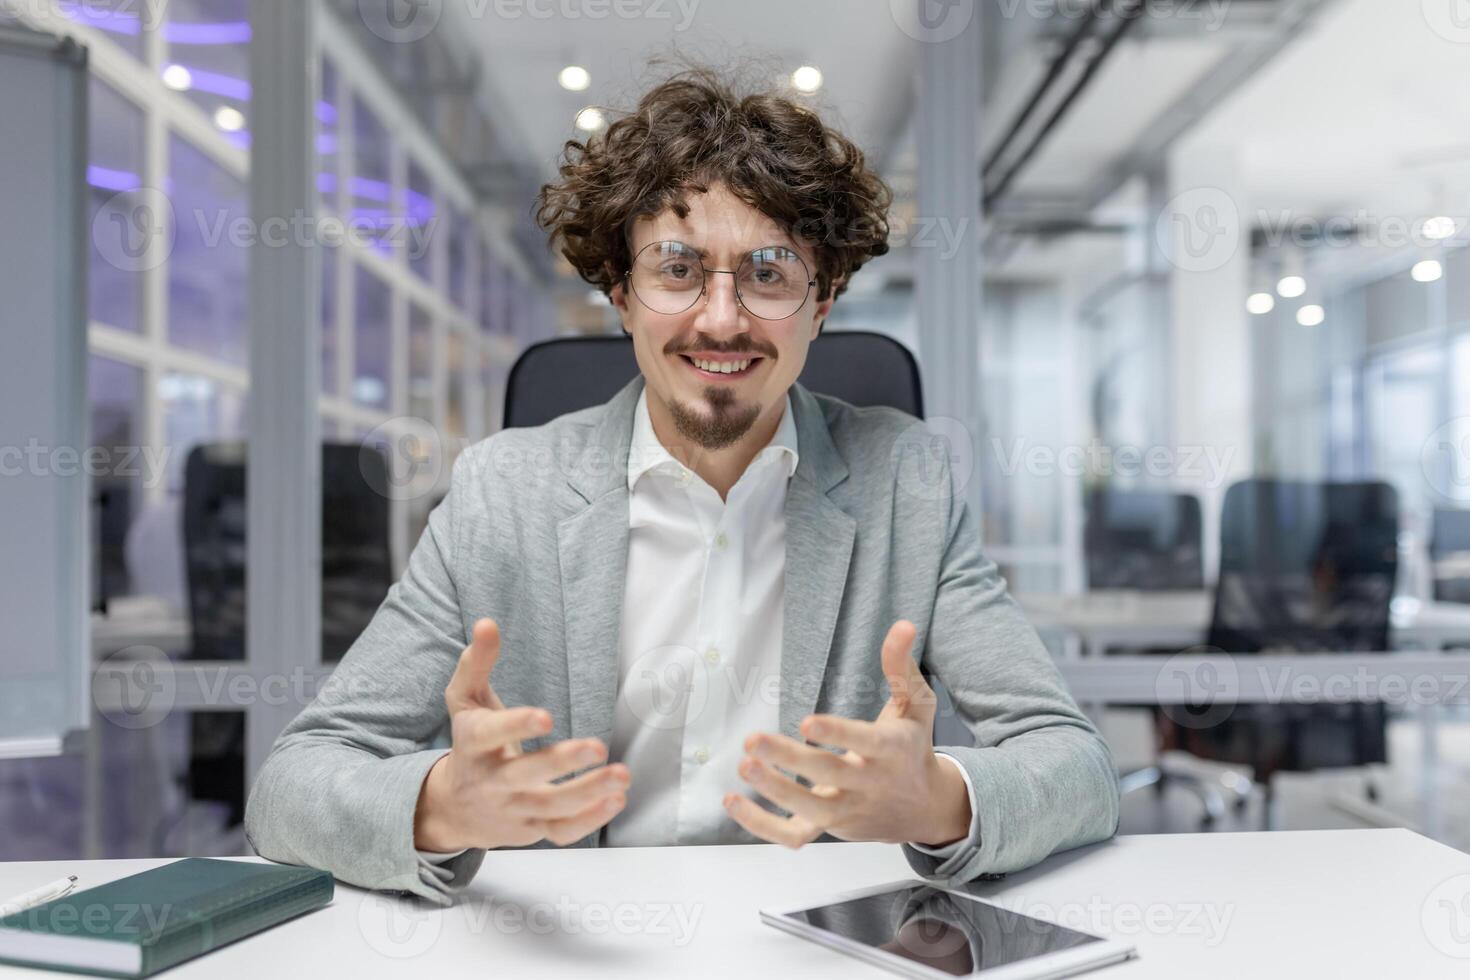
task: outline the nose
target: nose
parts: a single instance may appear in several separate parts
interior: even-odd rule
[[[705,298],[694,325],[699,331],[716,338],[729,338],[749,330],[744,309],[740,306],[734,284],[734,276],[719,272],[710,272],[707,277]]]

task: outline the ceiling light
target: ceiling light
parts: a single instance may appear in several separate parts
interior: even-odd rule
[[[575,119],[575,124],[578,129],[587,132],[593,132],[603,129],[606,124],[605,117],[601,110],[595,107],[586,107],[578,112]]]
[[[171,89],[178,91],[187,91],[193,86],[193,80],[191,72],[184,66],[177,64],[170,64],[164,68],[160,75],[164,84]]]
[[[215,112],[213,118],[217,127],[227,132],[236,132],[242,130],[246,124],[246,120],[243,114],[237,109],[226,105],[218,108]]]
[[[1430,259],[1417,262],[1411,270],[1411,275],[1414,281],[1422,283],[1430,283],[1440,280],[1443,276],[1443,266],[1438,260]]]
[[[590,74],[585,68],[575,65],[570,65],[563,68],[558,75],[558,82],[562,88],[569,91],[578,92],[586,90],[590,84]]]
[[[1277,293],[1284,298],[1294,298],[1302,296],[1306,291],[1306,281],[1302,276],[1291,275],[1281,278],[1277,285]]]
[[[1247,311],[1254,315],[1263,315],[1272,311],[1275,305],[1275,298],[1269,292],[1257,292],[1248,297],[1246,305]]]
[[[1317,327],[1325,321],[1325,312],[1322,306],[1314,304],[1302,306],[1298,311],[1296,317],[1298,324],[1305,327]]]
[[[810,65],[803,65],[792,72],[791,79],[792,85],[800,92],[809,94],[815,92],[821,88],[823,81],[823,76],[820,70]]]
[[[1432,241],[1440,241],[1452,237],[1456,231],[1456,223],[1453,218],[1446,216],[1437,216],[1427,219],[1422,226],[1422,233],[1425,238]]]

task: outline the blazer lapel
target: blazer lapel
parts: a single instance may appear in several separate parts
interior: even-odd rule
[[[792,406],[796,416],[799,462],[788,489],[786,504],[786,548],[781,679],[780,728],[783,733],[799,740],[798,724],[814,710],[822,684],[855,539],[855,521],[827,493],[848,476],[847,466],[834,446],[819,404],[800,384],[791,388]]]
[[[633,414],[643,383],[639,376],[610,401],[588,443],[573,450],[583,457],[566,461],[568,484],[588,505],[558,523],[558,547],[566,640],[571,734],[574,738],[595,737],[610,745],[618,680],[618,649],[628,541],[627,459]]]

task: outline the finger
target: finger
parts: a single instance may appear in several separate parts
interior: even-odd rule
[[[842,787],[856,787],[864,782],[864,763],[811,746],[804,745],[784,735],[765,733],[758,733],[747,738],[744,744],[745,750],[751,756],[803,776],[815,783],[824,783]]]
[[[597,769],[560,784],[545,783],[519,790],[511,795],[507,803],[508,811],[534,819],[548,821],[574,817],[589,808],[594,807],[606,798],[624,793],[630,783],[630,773],[625,766],[617,765]]]
[[[607,759],[607,749],[599,739],[590,738],[563,741],[519,757],[505,765],[501,771],[503,778],[512,784],[527,785],[546,783],[579,770],[600,764]]]
[[[626,794],[617,793],[600,801],[572,817],[540,822],[539,826],[544,838],[557,846],[565,846],[581,839],[596,831],[619,813],[626,804]]]
[[[871,759],[883,754],[887,747],[881,729],[874,723],[825,714],[815,714],[805,718],[800,727],[801,734],[813,742],[846,749],[859,755]]]
[[[741,777],[768,799],[797,816],[805,819],[817,827],[826,827],[836,823],[841,808],[845,803],[842,790],[827,786],[808,788],[754,759],[745,759],[739,769]]]
[[[499,710],[482,707],[463,711],[457,716],[452,727],[453,749],[469,757],[499,753],[518,746],[520,741],[535,738],[550,732],[553,720],[543,708],[523,707]]]
[[[927,705],[931,710],[935,699],[911,653],[916,631],[914,625],[906,620],[898,620],[891,627],[883,644],[881,654],[882,668],[891,690],[890,703],[898,717],[908,717],[915,706],[922,710]]]
[[[500,633],[494,619],[482,618],[473,625],[471,642],[462,652],[455,671],[446,687],[445,696],[446,705],[451,716],[461,711],[476,707],[503,707],[491,688],[488,680],[500,653]]]
[[[767,811],[748,798],[732,793],[726,795],[724,802],[727,812],[736,823],[758,838],[795,849],[816,839],[822,830],[801,817],[781,817]]]

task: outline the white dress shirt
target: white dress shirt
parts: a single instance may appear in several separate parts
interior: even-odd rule
[[[644,391],[636,407],[628,460],[629,536],[618,657],[618,687],[609,760],[626,763],[632,775],[625,808],[603,829],[606,846],[730,843],[750,840],[723,808],[723,796],[731,791],[758,798],[738,773],[745,738],[754,732],[779,732],[780,670],[784,615],[785,507],[787,485],[799,462],[796,426],[788,394],[776,433],[743,472],[725,498],[663,446],[654,432]],[[939,752],[964,775],[973,814],[979,814],[969,777],[956,760]],[[940,848],[916,847],[939,858],[955,854],[961,841]],[[420,854],[435,865],[459,854]]]

